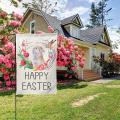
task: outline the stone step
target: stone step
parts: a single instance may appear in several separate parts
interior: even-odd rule
[[[83,77],[85,81],[89,81],[101,79],[100,75],[95,72],[92,70],[84,70],[83,75]]]
[[[95,78],[99,77],[98,78],[101,76],[84,76],[84,79],[91,78],[97,77]]]

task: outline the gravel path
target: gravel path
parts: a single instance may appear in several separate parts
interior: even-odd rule
[[[91,81],[91,83],[95,83],[102,84],[108,83],[115,80],[120,80],[120,76],[116,76],[118,77],[109,78],[105,78],[94,81]]]

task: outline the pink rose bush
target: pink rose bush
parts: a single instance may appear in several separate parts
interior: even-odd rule
[[[1,81],[0,82],[0,88],[4,83],[4,87],[5,85],[7,89],[8,88],[14,86],[15,86],[15,68],[16,70],[15,61],[15,45],[10,41],[11,35],[12,34],[18,33],[19,30],[21,25],[21,21],[23,20],[23,17],[20,15],[13,12],[11,15],[9,15],[5,12],[1,10],[0,11],[0,15],[1,19],[0,26],[4,26],[2,30],[0,30],[1,45],[0,48],[0,72],[2,75],[3,80]],[[28,56],[28,54],[25,54],[25,56]]]
[[[74,44],[73,40],[65,37],[61,35],[59,35],[58,38],[58,48],[57,61],[57,65],[61,67],[65,67],[67,68],[67,72],[68,74],[64,76],[71,79],[72,78],[77,76],[77,72],[76,72],[79,67],[82,68],[84,67],[85,61],[83,52],[78,46],[74,45]]]
[[[0,55],[0,71],[3,75],[4,82],[11,81],[11,80],[14,81],[15,80],[14,76],[15,78],[15,48],[12,42],[9,42],[4,45],[3,49],[1,49],[2,55]]]
[[[78,46],[74,44],[74,42],[71,38],[67,38],[62,35],[58,35],[58,45],[57,52],[58,50],[57,57],[57,66],[64,67],[68,68],[67,69],[67,72],[64,77],[69,78],[77,77],[77,71],[79,68],[83,68],[85,63],[84,53],[85,55],[84,51],[81,50]],[[48,32],[52,33],[53,31],[54,33],[54,29],[50,26],[48,26]]]

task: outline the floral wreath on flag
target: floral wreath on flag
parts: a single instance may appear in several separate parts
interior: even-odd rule
[[[50,69],[52,66],[55,60],[56,56],[56,52],[54,48],[55,47],[50,47],[48,51],[48,58],[44,63],[39,65],[38,67],[34,67],[32,62],[29,58],[29,52],[27,51],[29,48],[28,44],[30,44],[26,41],[23,41],[21,46],[23,47],[20,47],[19,45],[19,51],[18,55],[21,60],[19,66],[20,67],[22,68],[23,66],[25,70],[26,68],[30,69],[34,69],[32,70],[36,71],[40,70],[38,71],[46,70]]]

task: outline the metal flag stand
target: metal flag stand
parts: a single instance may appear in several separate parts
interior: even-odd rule
[[[17,98],[16,94],[17,86],[17,68],[16,55],[16,34],[15,37],[15,72],[16,70],[15,75],[16,84],[15,89],[15,107],[14,105],[15,109],[14,107],[15,111],[15,120],[17,120]]]

